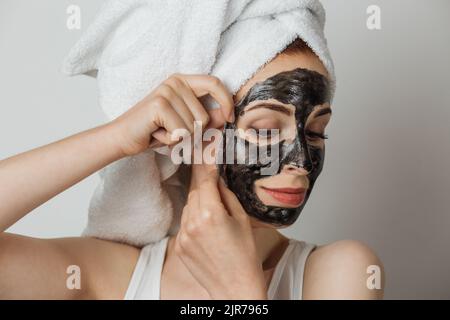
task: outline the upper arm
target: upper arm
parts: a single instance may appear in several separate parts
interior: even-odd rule
[[[67,289],[66,284],[67,275],[66,270],[72,260],[70,254],[60,249],[54,242],[11,234],[4,233],[0,235],[0,299],[67,299],[72,298],[77,291]]]
[[[384,280],[384,273],[383,266],[380,260],[370,248],[360,242],[349,240],[344,240],[320,247],[311,253],[307,261],[305,268],[303,292],[303,299],[381,299],[383,296]]]
[[[138,252],[135,248],[111,242],[88,238],[38,239],[5,233],[0,235],[0,299],[94,299],[99,297],[108,298],[120,298],[127,286]],[[80,288],[74,287],[79,279]]]

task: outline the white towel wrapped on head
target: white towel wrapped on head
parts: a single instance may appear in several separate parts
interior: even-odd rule
[[[320,58],[329,73],[334,91],[335,78],[333,64],[324,34],[325,12],[319,0],[110,0],[105,3],[93,23],[70,52],[63,65],[63,71],[70,75],[85,74],[98,77],[99,103],[109,120],[116,118],[143,98],[169,76],[174,73],[197,74],[210,74],[218,77],[233,94],[264,65],[298,37],[302,38]],[[167,234],[173,234],[178,229],[179,218],[185,197],[185,184],[177,182],[175,173],[178,168],[164,153],[168,150],[162,147],[158,153],[149,150],[139,155],[123,159],[109,165],[100,172],[101,181],[91,200],[88,223],[84,235],[142,246],[159,240]]]

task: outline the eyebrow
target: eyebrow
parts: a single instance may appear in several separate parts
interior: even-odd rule
[[[244,110],[246,111],[243,110],[240,115],[242,115],[249,111],[260,108],[267,108],[276,111],[281,112],[288,115],[291,115],[292,111],[287,108],[281,105],[264,103],[265,104],[258,104],[249,108],[250,109]],[[328,107],[320,110],[314,117],[315,118],[326,115],[327,114],[332,114],[332,111],[330,107]]]
[[[318,112],[317,113],[314,117],[315,118],[328,114],[332,114],[332,112],[331,108],[327,107],[322,109]]]
[[[245,114],[246,112],[260,108],[265,108],[280,112],[285,114],[290,115],[292,114],[291,110],[281,105],[275,104],[264,103],[262,104],[258,104],[254,106],[253,106],[246,110],[242,112],[241,111],[241,115]]]

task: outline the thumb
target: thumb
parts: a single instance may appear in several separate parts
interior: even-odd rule
[[[182,137],[178,136],[174,136],[169,132],[163,128],[159,128],[159,129],[152,133],[151,140],[150,145],[149,143],[149,148],[157,148],[163,146],[172,146],[174,145],[181,140]],[[189,133],[188,136],[190,135]]]

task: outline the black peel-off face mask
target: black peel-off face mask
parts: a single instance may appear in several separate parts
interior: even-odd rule
[[[296,133],[295,139],[289,141],[281,140],[260,153],[260,146],[249,146],[253,143],[236,136],[226,135],[224,130],[222,142],[222,148],[223,152],[231,151],[236,156],[232,159],[238,159],[237,149],[244,144],[246,148],[252,147],[258,149],[258,154],[265,154],[270,157],[272,150],[278,151],[277,156],[272,158],[278,169],[274,175],[279,174],[285,165],[293,165],[308,171],[309,186],[306,191],[304,200],[298,208],[285,208],[265,205],[258,197],[255,191],[255,181],[269,176],[261,174],[261,170],[274,164],[269,164],[258,156],[256,161],[250,159],[247,152],[243,164],[236,162],[232,163],[218,164],[219,173],[231,191],[236,195],[247,214],[254,217],[263,222],[279,227],[289,226],[296,221],[307,201],[317,178],[322,170],[324,159],[324,148],[319,147],[308,144],[306,135],[305,124],[314,107],[330,102],[330,93],[329,82],[326,77],[317,72],[300,68],[289,71],[280,73],[254,85],[235,107],[235,122],[226,124],[225,129],[237,130],[236,123],[240,115],[244,114],[244,108],[253,101],[274,99],[284,104],[290,104],[295,106]]]

